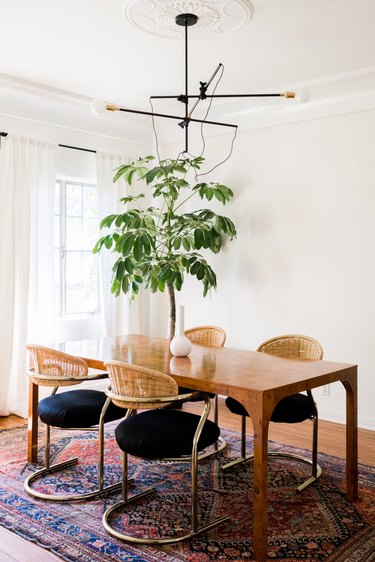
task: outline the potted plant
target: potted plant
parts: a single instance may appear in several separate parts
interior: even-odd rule
[[[197,172],[204,161],[202,157],[161,160],[158,166],[152,166],[153,156],[147,156],[134,162],[120,166],[116,171],[113,182],[122,177],[131,187],[134,177],[146,183],[156,204],[142,209],[139,200],[145,197],[144,193],[136,195],[128,195],[119,200],[125,205],[122,213],[109,215],[101,221],[100,228],[110,230],[96,242],[93,252],[98,252],[104,247],[119,255],[113,267],[112,293],[116,296],[123,292],[134,298],[138,293],[139,287],[142,283],[154,293],[168,291],[169,299],[169,323],[168,338],[173,338],[175,331],[176,310],[175,301],[175,290],[181,291],[185,273],[194,276],[203,283],[203,297],[217,285],[216,275],[200,250],[209,250],[215,253],[220,251],[225,236],[232,240],[236,235],[235,225],[229,218],[222,216],[207,208],[201,208],[192,212],[184,212],[185,203],[194,197],[209,201],[216,200],[224,205],[234,196],[230,188],[219,183],[197,181]],[[193,176],[194,182],[187,181],[189,176]]]

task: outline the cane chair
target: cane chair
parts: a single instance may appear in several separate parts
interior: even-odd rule
[[[170,376],[153,370],[115,361],[111,361],[105,364],[111,382],[106,392],[109,399],[116,405],[127,409],[126,418],[116,427],[115,436],[117,443],[122,451],[122,476],[123,484],[121,500],[106,510],[103,516],[103,525],[107,532],[120,540],[143,544],[166,544],[185,540],[224,522],[229,516],[222,517],[201,527],[198,526],[198,493],[197,489],[198,469],[198,452],[216,442],[220,433],[219,427],[213,422],[207,419],[210,408],[210,399],[206,397],[202,416],[178,410],[165,408],[166,405],[181,400],[194,399],[195,391],[182,395],[178,395],[178,385]],[[131,503],[156,491],[153,487],[128,498],[128,455],[149,460],[158,459],[191,462],[191,528],[183,530],[178,528],[179,533],[168,537],[140,536],[125,533],[113,527],[111,520],[115,513],[123,520],[127,520],[124,511]],[[144,408],[148,411],[136,413]]]
[[[31,495],[41,499],[55,501],[71,501],[91,498],[120,488],[122,483],[113,484],[104,488],[104,423],[124,417],[124,410],[112,404],[101,414],[107,398],[104,392],[88,389],[76,389],[65,392],[57,393],[59,387],[78,385],[90,379],[87,363],[82,359],[57,350],[37,345],[28,345],[27,349],[34,363],[34,368],[27,373],[31,381],[39,386],[52,387],[51,395],[41,400],[38,405],[38,416],[45,425],[45,436],[44,467],[28,476],[24,484],[25,490]],[[58,495],[44,493],[32,487],[33,483],[45,475],[68,467],[78,463],[78,458],[74,458],[55,464],[51,464],[50,451],[50,428],[92,430],[98,431],[98,488],[87,493]]]
[[[226,340],[226,333],[222,328],[214,326],[198,326],[185,330],[185,336],[193,343],[206,346],[217,347],[223,347]],[[216,453],[222,450],[226,447],[226,441],[220,436],[217,444],[215,444],[214,449],[199,455],[199,459],[201,459]],[[218,425],[218,395],[211,393],[207,394],[214,401],[214,422]],[[179,393],[192,392],[191,389],[180,387],[179,389]]]
[[[294,458],[311,465],[311,476],[297,488],[298,493],[315,481],[321,476],[322,470],[317,461],[318,431],[318,412],[311,391],[307,390],[305,394],[299,393],[285,397],[275,407],[270,421],[278,423],[299,423],[308,419],[313,422],[312,449],[312,459],[285,452],[270,452],[268,456],[281,456]],[[257,351],[285,358],[294,358],[302,360],[321,360],[323,356],[323,350],[320,344],[312,338],[301,335],[285,335],[267,340],[258,347]],[[246,455],[246,418],[249,414],[243,406],[235,399],[228,397],[225,404],[231,412],[241,416],[241,457],[224,465],[223,470],[253,458],[253,454]]]

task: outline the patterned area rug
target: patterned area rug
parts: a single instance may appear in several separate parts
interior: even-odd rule
[[[111,538],[101,526],[102,511],[120,498],[118,493],[95,500],[65,504],[46,502],[28,497],[23,488],[23,479],[37,467],[26,462],[26,428],[0,431],[1,458],[0,463],[0,524],[27,540],[33,541],[68,562],[107,562],[111,561],[142,562],[170,562],[251,561],[253,556],[252,533],[252,463],[234,468],[224,473],[219,469],[225,459],[237,457],[239,447],[239,435],[229,431],[223,432],[228,444],[227,449],[218,455],[217,460],[205,460],[199,464],[199,519],[205,521],[230,513],[230,521],[189,541],[161,547],[129,545]],[[332,562],[375,562],[375,468],[359,466],[360,499],[354,505],[347,501],[345,494],[345,463],[337,458],[320,454],[323,474],[318,483],[297,494],[294,488],[307,477],[308,467],[289,459],[271,458],[269,466],[269,556],[271,560],[293,562],[310,560]],[[159,463],[130,459],[130,471],[136,480],[129,493],[155,485],[159,493],[133,506],[128,515],[124,513],[115,524],[132,531],[162,536],[173,526],[176,531],[188,523],[190,474],[188,464],[167,462]],[[65,473],[44,478],[39,488],[62,493],[80,490],[95,485],[96,469],[96,434],[91,432],[54,432],[53,460],[80,456],[82,462]],[[117,482],[121,474],[119,450],[113,439],[113,427],[107,426],[106,459],[106,483]],[[270,450],[281,450],[280,444],[270,443]],[[282,449],[303,454],[302,450],[282,447]]]

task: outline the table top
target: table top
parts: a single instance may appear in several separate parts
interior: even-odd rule
[[[194,344],[191,352],[188,357],[174,357],[169,350],[169,343],[167,339],[130,334],[113,338],[103,338],[70,342],[56,346],[61,350],[84,358],[92,368],[103,369],[104,361],[117,360],[150,368],[173,376],[179,385],[226,395],[230,395],[233,388],[258,393],[288,388],[288,393],[298,392],[340,380],[347,380],[353,373],[354,365],[334,362],[279,358],[265,353],[224,347],[211,347]]]

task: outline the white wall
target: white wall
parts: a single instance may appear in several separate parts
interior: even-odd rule
[[[177,299],[186,305],[186,325],[217,324],[227,331],[229,347],[254,349],[265,339],[285,333],[300,333],[310,335],[321,342],[327,360],[359,364],[359,426],[375,429],[373,401],[375,394],[375,343],[374,330],[375,308],[375,165],[375,110],[239,132],[231,159],[213,173],[210,179],[224,182],[235,191],[235,201],[220,211],[233,219],[238,229],[238,238],[210,260],[218,277],[218,291],[203,300],[201,286],[193,280],[187,281]],[[315,391],[321,418],[341,422],[345,420],[345,393],[340,382],[330,386],[330,396],[322,396],[320,390]],[[211,162],[217,162],[228,147],[229,137],[208,138],[207,156]],[[165,146],[163,152],[165,156],[176,153],[176,146]]]

